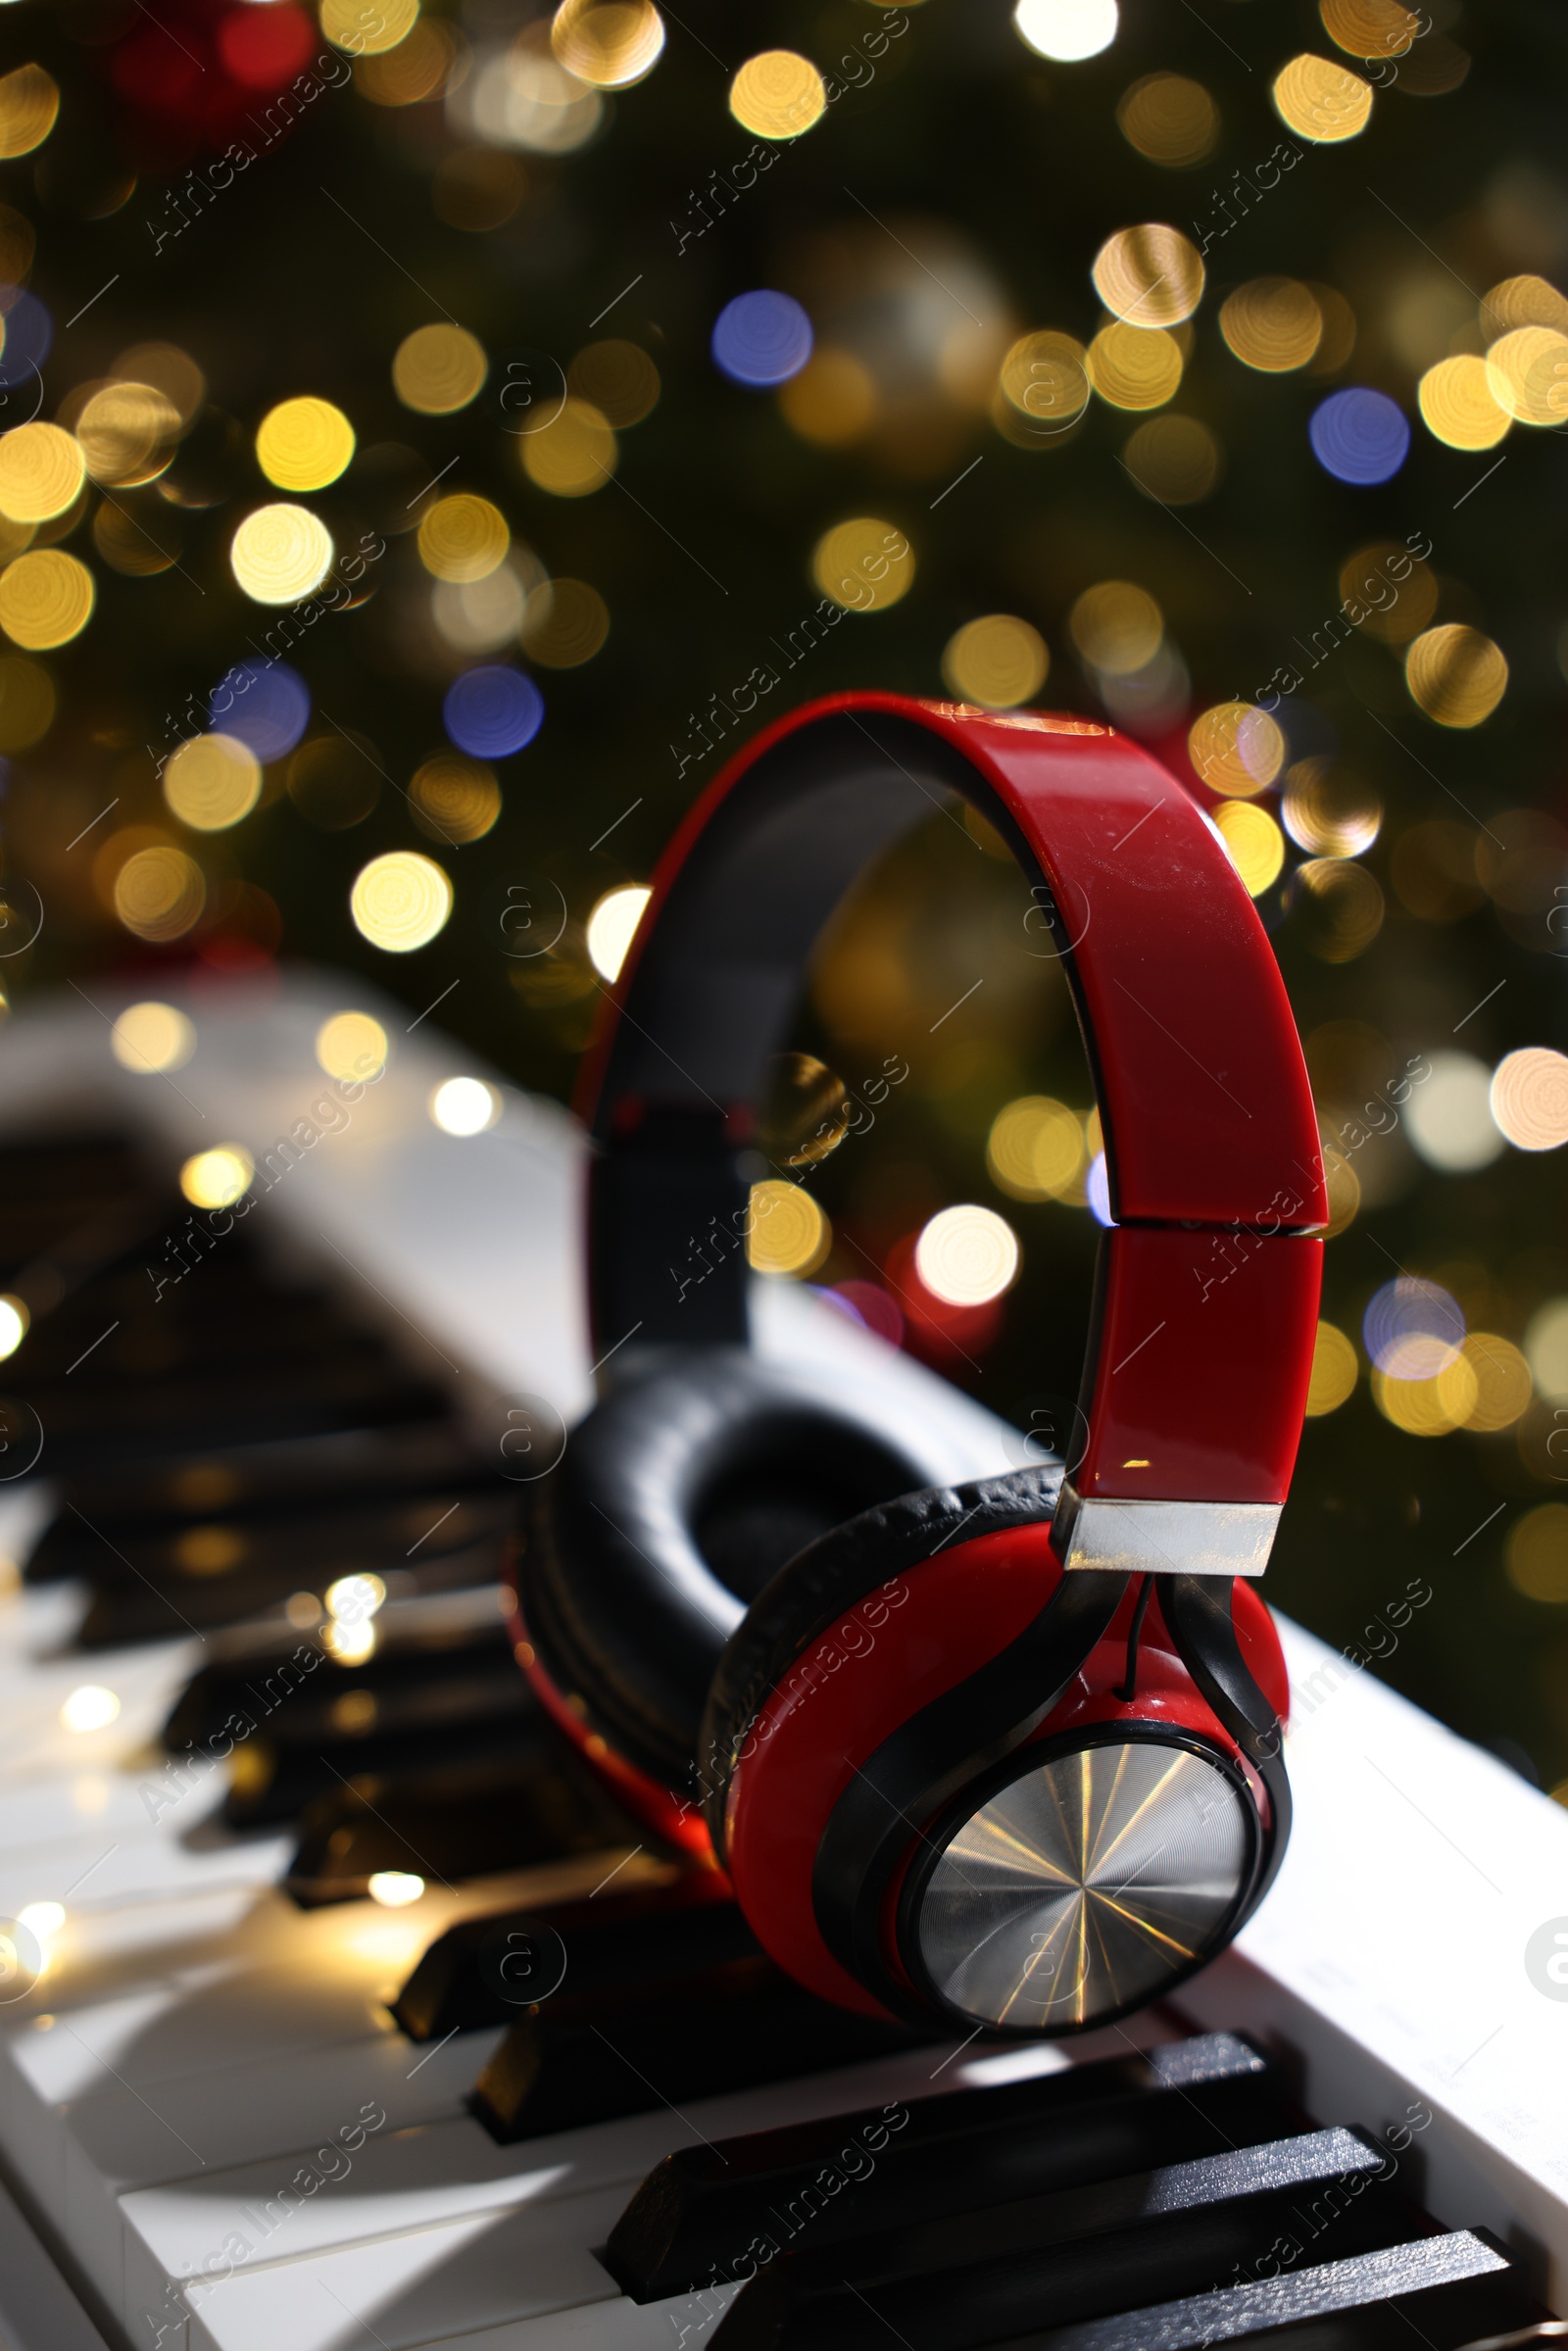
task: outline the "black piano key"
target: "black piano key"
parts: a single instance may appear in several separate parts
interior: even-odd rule
[[[454,1590],[422,1588],[413,1568],[386,1576],[387,1599],[373,1618],[374,1647],[359,1662],[333,1652],[334,1623],[318,1602],[313,1621],[298,1622],[283,1612],[216,1632],[207,1641],[204,1664],[185,1683],[163,1728],[163,1743],[172,1752],[199,1751],[236,1716],[254,1729],[265,1723],[306,1744],[327,1732],[338,1695],[352,1689],[368,1692],[381,1705],[394,1703],[404,1690],[417,1691],[425,1678],[474,1676],[481,1685],[504,1688],[510,1712],[515,1700],[533,1708],[526,1683],[515,1665],[503,1611],[507,1595],[493,1583]]]
[[[1520,2269],[1484,2229],[1436,2234],[1400,2245],[1083,2323],[1044,2327],[996,2345],[995,2351],[1203,2351],[1212,2343],[1266,2344],[1269,2351],[1461,2351],[1485,2338],[1536,2326],[1548,2315],[1530,2291]],[[888,2339],[884,2330],[868,2329],[861,2340]]]
[[[513,1509],[510,1500],[451,1504],[436,1496],[431,1504],[410,1504],[399,1512],[337,1513],[338,1539],[329,1543],[324,1520],[315,1521],[296,1551],[290,1542],[288,1521],[260,1535],[236,1522],[214,1521],[186,1530],[171,1543],[103,1546],[105,1563],[91,1572],[93,1595],[77,1637],[84,1647],[112,1646],[146,1639],[167,1638],[172,1630],[232,1626],[282,1605],[300,1592],[321,1595],[334,1581],[355,1573],[376,1574],[383,1582],[406,1579],[424,1592],[496,1586],[502,1570]],[[419,1539],[444,1512],[447,1521],[429,1542]]]
[[[300,1842],[283,1881],[285,1890],[304,1908],[363,1896],[374,1872],[410,1872],[446,1885],[595,1852],[605,1856],[605,1871],[614,1868],[613,1848],[631,1849],[641,1834],[586,1770],[565,1766],[558,1737],[542,1724],[536,1741],[516,1760],[495,1759],[404,1781],[356,1779],[310,1804],[300,1824]]]
[[[765,2222],[753,2242],[759,2272],[732,2307],[718,2338],[729,2351],[851,2351],[862,2340],[868,2307],[914,2351],[971,2351],[1046,2322],[1058,2325],[1202,2291],[1234,2270],[1245,2276],[1289,2236],[1304,2265],[1385,2247],[1424,2234],[1431,2227],[1386,2180],[1392,2159],[1343,2130],[1331,2130],[992,2207],[900,2225],[827,2249],[812,2242],[815,2206],[805,2199]]]
[[[50,1396],[38,1411],[45,1431],[42,1472],[70,1478],[89,1466],[157,1460],[170,1462],[258,1440],[429,1419],[445,1405],[445,1396],[435,1382],[401,1365],[378,1341],[368,1338],[325,1362],[312,1355],[263,1369],[249,1368],[241,1358],[227,1375],[116,1386],[111,1401],[90,1394]]]
[[[317,1799],[347,1784],[410,1780],[431,1770],[450,1770],[495,1761],[524,1759],[534,1751],[538,1727],[524,1700],[512,1710],[426,1728],[416,1739],[407,1731],[384,1733],[346,1706],[343,1734],[328,1743],[311,1746],[276,1740],[266,1728],[236,1743],[229,1761],[230,1785],[222,1806],[222,1819],[236,1831],[297,1822]]]
[[[570,1985],[569,1945],[564,1987],[517,2019],[483,2070],[468,2102],[494,2139],[506,2143],[841,2067],[918,2046],[921,2035],[831,2007],[790,1982],[767,1959],[739,1959],[721,1968],[618,1994],[574,1993]]]
[[[444,1415],[409,1427],[333,1430],[266,1443],[246,1444],[194,1460],[83,1471],[64,1484],[61,1508],[26,1563],[29,1582],[82,1574],[97,1566],[104,1534],[134,1556],[128,1538],[168,1537],[219,1515],[228,1524],[261,1522],[337,1503],[387,1502],[439,1490],[465,1492],[495,1484],[495,1463],[477,1452],[460,1428]]]
[[[817,2204],[812,2242],[826,2248],[885,2229],[1250,2146],[1300,2128],[1273,2067],[1234,2035],[1215,2033],[995,2087],[952,2091],[911,2101],[891,2129],[885,2112],[874,2110],[680,2150],[656,2167],[637,2190],[611,2235],[605,2260],[624,2291],[639,2302],[710,2284],[764,2226],[768,2212],[785,2212],[804,2195]],[[822,2195],[822,2180],[851,2182],[853,2193]]]
[[[713,1871],[688,1867],[673,1883],[554,1905],[536,1905],[461,1921],[428,1946],[392,2008],[403,2031],[416,2040],[442,2039],[455,2030],[475,2030],[516,2017],[517,1991],[498,1968],[499,1957],[529,1940],[559,1939],[567,1952],[570,1990],[575,1994],[617,1994],[761,1955],[737,1904],[725,1897]]]

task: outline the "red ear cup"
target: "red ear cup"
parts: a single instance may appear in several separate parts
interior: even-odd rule
[[[1289,1821],[1275,1720],[1287,1701],[1283,1657],[1265,1606],[1245,1584],[1219,1605],[1227,1638],[1182,1623],[1185,1597],[1092,1575],[1064,1576],[1040,1520],[945,1545],[868,1592],[796,1653],[732,1740],[722,1841],[723,1860],[754,1931],[778,1963],[824,1997],[873,2013],[933,2009],[993,2030],[1063,2033],[1106,2022],[1157,1995],[1224,1947],[1276,1866]],[[867,1794],[911,1728],[994,1685],[1057,1607],[1074,1610],[1081,1651],[1055,1701],[1007,1752],[956,1769],[943,1801],[888,1818],[897,1858],[874,1904],[870,1946],[837,1926],[824,1893],[824,1862],[846,1803],[875,1817]],[[1221,1685],[1226,1672],[1251,1699],[1256,1738]]]

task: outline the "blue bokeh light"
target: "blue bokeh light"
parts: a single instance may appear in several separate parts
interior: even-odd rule
[[[723,308],[712,329],[711,352],[716,366],[733,381],[753,389],[770,389],[787,381],[802,370],[812,354],[813,338],[809,318],[799,303],[781,292],[761,288],[736,297]]]
[[[1309,439],[1315,455],[1328,473],[1352,486],[1371,486],[1391,480],[1404,463],[1411,442],[1410,424],[1398,405],[1387,395],[1366,387],[1351,387],[1335,393],[1321,403],[1309,421]]]
[[[524,748],[536,735],[544,717],[544,701],[531,676],[504,664],[481,664],[462,674],[448,690],[442,710],[448,736],[459,749],[476,758],[489,759],[507,757]]]
[[[1363,1340],[1372,1362],[1385,1376],[1407,1381],[1433,1379],[1455,1359],[1466,1337],[1465,1317],[1455,1298],[1438,1283],[1412,1276],[1400,1276],[1381,1286],[1372,1298],[1363,1317]]]
[[[50,350],[53,330],[51,315],[41,301],[28,291],[0,285],[0,316],[4,321],[4,347],[0,357],[0,387],[9,388],[24,383],[35,369],[40,369]],[[24,402],[17,415],[6,418],[7,425],[27,420]]]
[[[264,765],[286,757],[302,739],[311,715],[312,697],[302,675],[285,663],[244,661],[234,664],[213,690],[208,704],[211,727],[244,743]]]

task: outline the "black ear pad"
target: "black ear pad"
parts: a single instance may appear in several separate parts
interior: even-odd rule
[[[688,1786],[710,1683],[748,1603],[804,1545],[872,1504],[931,1483],[936,1466],[920,1452],[814,1396],[807,1376],[765,1366],[741,1348],[684,1351],[604,1400],[572,1434],[561,1463],[535,1491],[517,1578],[521,1614],[545,1671],[616,1753],[667,1787]]]
[[[723,1859],[723,1811],[729,1781],[754,1719],[803,1651],[856,1603],[951,1543],[1053,1518],[1063,1473],[1054,1461],[987,1480],[907,1493],[864,1510],[817,1538],[774,1576],[726,1644],[714,1674],[701,1732],[700,1758],[706,1816],[714,1850]]]

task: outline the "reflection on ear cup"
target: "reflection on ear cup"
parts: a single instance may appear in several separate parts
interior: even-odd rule
[[[803,1376],[760,1364],[741,1348],[714,1348],[688,1352],[608,1397],[571,1435],[563,1461],[530,1494],[530,1515],[517,1580],[520,1611],[544,1671],[587,1726],[648,1778],[684,1790],[689,1781],[710,1683],[748,1603],[797,1550],[867,1507],[934,1481],[937,1465],[815,1396]]]
[[[832,1529],[788,1563],[759,1595],[724,1649],[712,1681],[697,1752],[710,1837],[722,1860],[724,1799],[735,1759],[754,1719],[803,1652],[856,1603],[937,1553],[961,1535],[965,1544],[984,1534],[1051,1519],[1060,1484],[1059,1466],[1042,1464],[999,1478],[898,1495]]]

